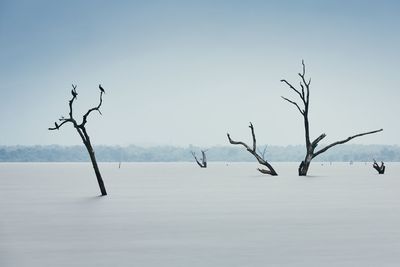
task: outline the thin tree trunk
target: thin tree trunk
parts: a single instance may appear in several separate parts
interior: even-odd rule
[[[96,176],[99,186],[102,197],[103,196],[107,195],[107,194],[103,180],[96,160],[94,151],[90,143],[91,142],[84,142],[85,146],[86,147],[90,157]]]

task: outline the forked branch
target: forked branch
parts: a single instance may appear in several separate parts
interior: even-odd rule
[[[277,174],[275,170],[273,169],[272,165],[269,164],[267,160],[264,159],[265,149],[262,156],[257,153],[256,140],[256,138],[254,128],[251,122],[249,127],[251,130],[252,137],[253,143],[252,147],[241,141],[235,141],[231,138],[229,133],[227,133],[227,136],[230,143],[234,145],[241,145],[245,147],[247,151],[253,155],[261,165],[263,165],[268,168],[267,169],[263,169],[257,168],[259,169],[256,169],[262,173],[271,175],[276,176]]]
[[[69,122],[73,123],[76,128],[77,125],[75,120],[73,117],[73,104],[78,94],[76,91],[76,89],[77,85],[72,84],[72,88],[71,93],[72,97],[69,101],[69,118],[62,117],[58,120],[62,123],[58,124],[57,122],[54,123],[55,127],[51,127],[47,129],[49,130],[59,130],[60,128],[60,127]]]
[[[102,115],[101,110],[100,112],[100,108],[102,104],[102,97],[104,93],[104,92],[102,89],[100,92],[99,104],[97,106],[90,109],[83,115],[83,119],[81,124],[78,126],[82,127],[87,123],[87,119],[91,112],[95,111],[99,112],[100,115]]]
[[[191,153],[194,158],[196,162],[201,168],[205,168],[207,167],[207,163],[206,154],[205,155],[206,150],[201,150],[202,154],[202,158],[199,160],[196,155],[195,152],[191,151]]]
[[[378,164],[374,158],[373,168],[380,174],[384,174],[385,170],[385,166],[383,161],[381,161],[381,165],[378,165]]]

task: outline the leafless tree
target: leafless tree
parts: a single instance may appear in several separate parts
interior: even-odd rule
[[[277,176],[278,175],[272,166],[268,162],[265,158],[265,155],[266,147],[261,155],[257,153],[256,140],[254,129],[254,128],[251,122],[250,123],[249,127],[251,130],[253,142],[253,146],[251,147],[249,146],[245,143],[240,141],[236,141],[232,140],[229,133],[227,133],[227,136],[230,143],[234,145],[241,145],[245,147],[249,153],[251,153],[257,160],[260,164],[268,168],[266,169],[262,169],[258,168],[257,170],[264,174],[268,174],[273,176]]]
[[[300,105],[296,102],[282,96],[283,99],[295,106],[302,116],[304,121],[305,136],[306,150],[306,155],[304,159],[301,163],[298,169],[298,174],[301,176],[306,176],[312,159],[316,157],[331,148],[337,145],[346,143],[347,142],[354,138],[362,136],[379,132],[383,130],[383,129],[376,130],[362,133],[351,136],[343,140],[338,141],[326,146],[319,150],[315,151],[316,148],[320,141],[326,137],[325,132],[312,141],[310,139],[310,133],[309,129],[310,127],[308,115],[309,115],[309,104],[310,88],[311,78],[307,80],[305,76],[306,70],[304,60],[302,62],[302,73],[298,73],[300,80],[300,88],[297,88],[290,83],[284,79],[280,81],[284,83],[300,97],[301,103]]]
[[[72,85],[72,89],[71,91],[72,97],[69,101],[69,116],[66,118],[62,116],[59,120],[59,124],[55,121],[55,127],[47,128],[50,130],[59,130],[63,125],[67,123],[71,123],[74,127],[78,133],[82,140],[89,154],[96,176],[100,189],[101,195],[105,196],[107,194],[102,177],[100,173],[98,165],[95,157],[95,153],[85,126],[86,126],[88,116],[93,112],[96,111],[101,115],[100,108],[102,104],[102,97],[105,92],[103,88],[99,85],[100,92],[100,96],[99,103],[97,106],[90,109],[83,115],[82,122],[80,123],[77,122],[73,115],[73,104],[76,99],[78,94],[76,90],[77,85]]]
[[[207,168],[207,162],[206,153],[204,153],[208,150],[201,150],[202,156],[203,157],[199,160],[196,155],[195,152],[191,151],[191,153],[198,165],[202,168]]]
[[[381,165],[378,164],[374,158],[373,168],[380,174],[384,174],[385,170],[385,166],[383,161],[381,161]]]

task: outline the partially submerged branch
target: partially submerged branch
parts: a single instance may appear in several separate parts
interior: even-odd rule
[[[206,153],[205,155],[206,150],[201,150],[202,154],[202,158],[199,160],[196,155],[195,152],[191,151],[192,156],[193,156],[197,164],[202,168],[207,168],[207,164]]]
[[[381,161],[381,165],[378,164],[374,158],[373,168],[380,174],[384,174],[385,170],[385,166],[383,161]]]
[[[276,176],[277,174],[275,170],[273,169],[272,165],[269,164],[267,160],[264,159],[265,149],[262,155],[262,156],[257,153],[256,140],[254,129],[254,128],[251,122],[249,127],[251,130],[253,143],[252,147],[241,141],[235,141],[231,138],[229,133],[227,133],[227,136],[230,143],[234,145],[241,145],[245,147],[247,151],[253,155],[261,165],[263,165],[268,168],[266,169],[262,169],[258,168],[258,170],[262,173],[271,175]]]

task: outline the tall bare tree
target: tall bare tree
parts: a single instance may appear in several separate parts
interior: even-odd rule
[[[375,133],[383,131],[383,129],[376,130],[362,133],[354,135],[342,140],[338,141],[326,146],[319,150],[315,151],[316,148],[320,141],[326,137],[325,132],[312,141],[310,139],[310,125],[308,116],[309,114],[309,104],[310,88],[311,78],[307,80],[305,76],[306,72],[305,64],[303,59],[302,64],[302,73],[298,73],[300,80],[300,88],[297,88],[290,83],[284,79],[280,80],[285,84],[298,95],[301,101],[301,104],[282,96],[283,99],[295,106],[302,116],[304,121],[305,136],[306,150],[306,154],[304,160],[300,164],[298,171],[299,176],[306,176],[312,159],[316,157],[331,148],[337,145],[346,143],[354,138]]]
[[[249,127],[251,130],[253,142],[253,146],[251,147],[249,146],[245,143],[240,141],[236,141],[232,140],[229,133],[227,133],[227,136],[230,143],[234,145],[241,145],[245,147],[247,151],[253,155],[261,165],[263,165],[268,169],[262,169],[258,168],[257,170],[264,174],[268,174],[273,176],[277,176],[278,175],[274,169],[271,164],[269,164],[267,160],[264,157],[266,148],[264,151],[261,156],[257,151],[256,142],[256,138],[254,130],[254,128],[251,122],[250,123]]]
[[[196,152],[191,151],[191,153],[195,160],[198,165],[202,168],[207,168],[207,162],[206,153],[204,153],[208,150],[201,150],[202,156],[202,158],[198,159],[195,153]]]
[[[77,122],[73,115],[73,104],[76,99],[78,94],[76,90],[77,85],[72,85],[72,89],[71,91],[72,97],[69,101],[69,116],[66,118],[62,116],[59,120],[59,125],[56,121],[54,127],[47,128],[50,130],[59,130],[63,125],[67,123],[71,123],[78,133],[82,140],[89,154],[96,176],[101,193],[104,197],[107,194],[103,180],[96,160],[95,153],[85,126],[86,126],[88,116],[93,112],[96,111],[101,115],[100,108],[102,104],[102,97],[105,92],[101,85],[99,85],[100,92],[100,96],[99,103],[97,106],[90,109],[83,115],[82,122],[80,123]]]

